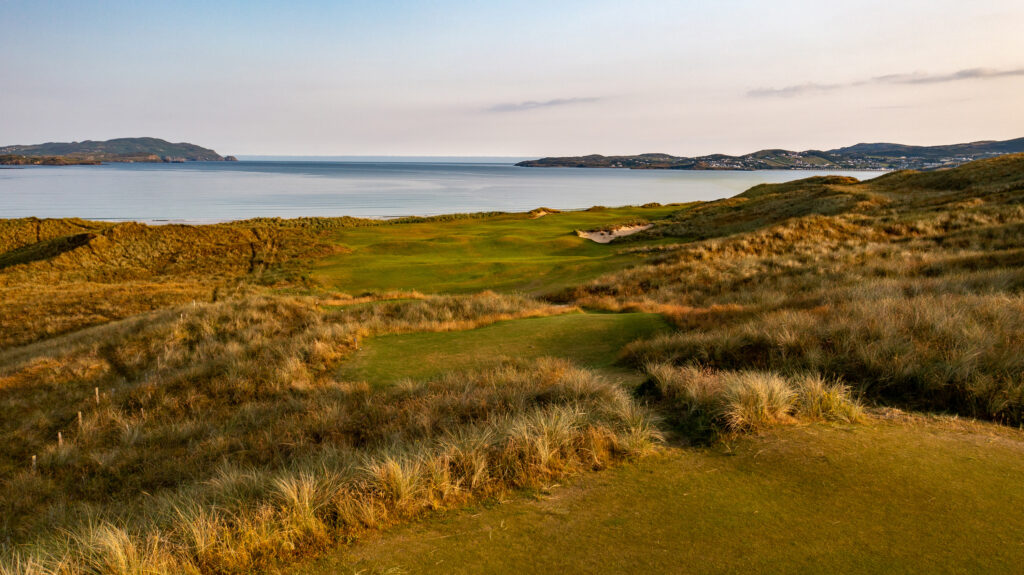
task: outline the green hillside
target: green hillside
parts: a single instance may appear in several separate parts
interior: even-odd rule
[[[53,142],[34,145],[13,145],[0,147],[0,154],[5,154],[32,157],[59,157],[79,162],[117,162],[132,161],[153,162],[206,161],[223,161],[227,159],[212,150],[188,143],[172,143],[158,138],[143,137],[139,138],[121,138],[104,141],[87,141],[64,143]]]
[[[702,170],[843,169],[851,170],[932,169],[957,166],[973,160],[1024,152],[1024,138],[1004,141],[984,141],[961,144],[933,146],[913,146],[887,143],[861,144],[825,151],[817,150],[795,151],[780,149],[763,150],[738,156],[715,154],[696,157],[678,157],[667,154],[656,153],[622,156],[591,155],[575,157],[551,157],[521,162],[517,165],[528,167],[559,167]]]

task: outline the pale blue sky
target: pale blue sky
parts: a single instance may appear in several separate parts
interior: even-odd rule
[[[927,144],[1024,137],[1024,3],[1017,0],[848,1],[841,3],[794,1],[470,2],[90,2],[0,0],[0,145],[148,135],[198,143],[231,154],[522,155],[665,152],[678,154],[741,153],[767,147],[831,148],[867,140]]]

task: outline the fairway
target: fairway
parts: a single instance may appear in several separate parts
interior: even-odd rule
[[[610,226],[639,219],[656,220],[683,209],[682,205],[648,207],[629,207],[549,214],[538,219],[526,214],[505,214],[487,217],[348,228],[341,229],[330,239],[348,252],[331,256],[317,263],[313,270],[314,277],[333,288],[350,293],[393,290],[416,290],[426,293],[464,293],[485,289],[539,293],[579,283],[636,262],[635,257],[620,254],[620,246],[599,244],[576,236],[575,231]]]
[[[416,379],[429,378],[445,371],[471,369],[503,360],[526,360],[546,356],[569,359],[582,366],[607,370],[612,367],[622,347],[637,339],[651,336],[669,328],[661,315],[644,313],[609,314],[605,313],[574,313],[555,316],[506,321],[473,330],[435,333],[418,333],[382,336],[364,341],[363,349],[341,366],[338,378],[367,381],[372,384],[387,384],[406,378]]]
[[[989,424],[924,421],[890,423],[877,421],[865,425],[786,427],[707,449],[674,448],[640,463],[587,477],[544,498],[517,501],[489,508],[479,506],[398,529],[292,572],[296,575],[322,575],[337,573],[497,574],[534,573],[1004,573],[1017,572],[1024,533],[1024,485],[1018,479],[1024,472],[1024,435]]]

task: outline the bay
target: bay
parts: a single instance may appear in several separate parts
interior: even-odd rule
[[[443,161],[277,161],[201,162],[181,164],[112,164],[97,166],[30,167],[0,170],[0,218],[38,217],[43,218],[78,217],[93,220],[204,223],[260,217],[347,216],[379,218],[487,211],[526,211],[543,206],[562,210],[581,209],[596,205],[614,206],[714,200],[734,195],[762,182],[778,183],[817,175],[849,175],[866,180],[882,172],[802,171],[688,171],[552,168],[521,168],[508,163],[447,159]]]

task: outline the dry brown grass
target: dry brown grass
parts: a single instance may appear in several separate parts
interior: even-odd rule
[[[157,226],[128,222],[90,231],[45,240],[0,254],[0,279],[3,283],[91,281],[111,282],[177,276],[202,277],[231,277],[271,271],[288,262],[329,254],[335,249],[299,228],[237,224],[198,226],[173,225]],[[26,222],[21,227],[30,228],[32,222]]]
[[[50,220],[28,219],[0,221],[0,350],[109,321],[194,300],[205,301],[216,299],[218,292],[235,291],[240,284],[273,284],[283,280],[302,285],[302,277],[293,270],[306,261],[338,250],[304,228],[248,222],[206,226],[151,226],[135,223],[112,224],[72,219]]]
[[[220,287],[218,283],[186,282],[133,282],[111,283],[84,282],[72,284],[31,284],[0,287],[0,349],[22,345],[35,341],[151,311],[180,305],[194,301],[209,302]]]
[[[789,374],[810,370],[840,378],[872,400],[965,414],[1019,424],[1024,416],[1020,353],[1024,328],[1024,234],[1024,156],[1010,156],[933,174],[896,174],[861,184],[811,182],[754,188],[746,201],[819,203],[822,196],[860,198],[836,213],[788,217],[770,226],[698,242],[632,250],[647,263],[594,281],[562,296],[562,300],[605,309],[663,309],[681,331],[633,346],[626,357],[638,366],[651,361],[699,364],[723,370],[767,370]],[[697,227],[706,223],[707,214],[682,212],[675,220]],[[716,214],[727,208],[708,205],[706,211]]]
[[[768,371],[751,371],[715,370],[694,365],[679,367],[664,363],[649,363],[644,367],[649,378],[640,391],[660,405],[673,424],[692,438],[698,440],[712,438],[719,434],[751,431],[789,422],[797,418],[805,420],[856,422],[862,418],[862,409],[847,387],[839,383],[828,381],[816,374],[805,373],[787,377]]]
[[[943,410],[1015,424],[1024,421],[1024,357],[1018,351],[1024,347],[1024,296],[997,294],[956,294],[905,296],[879,288],[863,290],[858,299],[807,310],[778,310],[714,330],[680,332],[632,345],[625,353],[634,362],[666,361],[684,364],[693,362],[721,369],[762,369],[790,373],[812,370],[843,379],[867,397],[927,409]]]
[[[37,356],[11,358],[0,382],[3,442],[13,448],[3,454],[2,472],[14,489],[1,496],[5,532],[24,544],[9,568],[23,570],[29,561],[42,566],[38,572],[250,573],[426,511],[604,466],[645,452],[659,437],[648,415],[619,387],[561,361],[544,360],[531,367],[507,364],[482,372],[452,374],[420,384],[377,388],[332,380],[328,367],[350,346],[361,327],[321,313],[313,301],[252,298],[155,314],[148,322],[96,327],[91,341],[118,342],[112,347],[75,340],[60,348],[39,344]],[[484,304],[457,304],[439,297],[439,308],[484,310]],[[51,537],[56,529],[69,529],[70,537]],[[36,469],[28,462],[39,453]],[[102,388],[98,404],[93,389]]]
[[[336,449],[373,449],[391,443],[409,445],[476,421],[478,417],[530,408],[535,400],[518,394],[513,405],[481,395],[480,386],[498,388],[511,382],[483,379],[423,401],[413,387],[403,396],[377,393],[365,385],[334,381],[333,366],[368,334],[461,329],[510,318],[569,311],[520,297],[486,293],[459,297],[437,296],[403,302],[383,302],[325,311],[319,299],[256,295],[159,311],[0,353],[0,438],[7,447],[0,458],[0,473],[20,487],[18,496],[0,495],[4,531],[22,537],[65,526],[89,515],[88,508],[126,505],[141,493],[153,493],[205,481],[224,460],[237,465],[276,468],[297,457],[331,446]],[[521,393],[528,381],[510,387],[509,393]],[[566,368],[550,368],[549,373],[569,373]],[[446,398],[434,408],[423,404]]]

